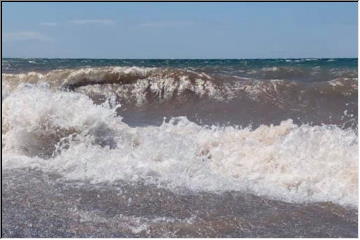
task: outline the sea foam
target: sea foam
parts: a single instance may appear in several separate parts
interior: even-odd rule
[[[3,165],[4,169],[19,168],[33,168],[61,174],[66,179],[90,181],[94,183],[122,181],[133,182],[141,181],[150,184],[154,184],[176,191],[182,190],[218,192],[229,191],[242,191],[290,202],[306,202],[329,201],[346,206],[356,207],[358,199],[358,137],[353,129],[341,129],[335,126],[322,126],[296,125],[289,119],[278,125],[263,125],[255,129],[235,127],[200,126],[183,117],[173,118],[159,126],[130,127],[122,121],[121,117],[116,115],[116,110],[119,106],[111,97],[101,105],[96,105],[88,96],[76,92],[62,91],[39,85],[24,85],[14,90],[2,101],[2,115]]]

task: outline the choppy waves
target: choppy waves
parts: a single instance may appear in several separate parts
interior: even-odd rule
[[[287,120],[278,125],[262,125],[257,128],[201,126],[182,117],[163,122],[161,126],[129,127],[116,112],[120,108],[119,94],[109,94],[101,104],[94,101],[93,95],[81,88],[110,85],[124,86],[129,84],[133,87],[146,81],[148,91],[158,91],[161,97],[172,91],[190,90],[198,94],[220,97],[226,87],[216,88],[225,83],[214,80],[204,74],[191,72],[188,77],[180,76],[171,77],[171,71],[160,77],[151,78],[160,74],[157,69],[119,68],[103,68],[98,69],[64,70],[54,71],[47,74],[31,73],[20,75],[4,75],[2,109],[2,152],[4,169],[29,167],[59,173],[68,179],[87,180],[92,182],[137,181],[154,184],[176,191],[184,190],[221,192],[234,190],[250,192],[259,195],[291,202],[329,201],[348,206],[356,207],[358,199],[358,136],[352,128],[340,128],[334,125],[313,126],[305,124],[301,125],[294,124],[292,120]],[[346,80],[333,80],[319,85],[319,89],[313,88],[308,90],[321,93],[344,96],[355,93],[353,82]],[[250,83],[242,89],[255,87],[247,92],[257,98],[260,94],[253,89],[266,89],[269,83]],[[281,81],[274,81],[269,84],[274,91],[284,86]],[[137,93],[131,91],[131,95],[141,99],[142,90]],[[293,87],[298,83],[286,82],[285,86]],[[228,91],[236,91],[235,84]]]
[[[212,97],[219,100],[228,100],[239,96],[242,92],[255,99],[264,98],[281,98],[292,93],[304,94],[306,92],[315,92],[323,95],[327,94],[349,96],[357,93],[357,78],[340,78],[330,79],[327,81],[308,83],[297,82],[284,79],[273,79],[267,80],[244,78],[233,76],[210,76],[203,72],[198,72],[182,69],[160,68],[118,67],[104,67],[100,68],[91,68],[56,70],[45,73],[31,72],[23,74],[3,74],[3,87],[6,91],[10,91],[21,84],[28,83],[46,83],[53,87],[82,91],[86,93],[99,93],[105,94],[111,90],[111,95],[115,93],[125,101],[135,98],[136,102],[143,102],[150,94],[160,99],[167,99],[187,93],[192,93],[199,96],[205,96]]]
[[[54,70],[47,73],[32,72],[20,74],[3,74],[2,90],[3,99],[20,86],[28,84],[46,85],[53,89],[76,92],[88,95],[95,103],[100,104],[110,97],[123,106],[118,111],[126,120],[129,115],[139,112],[146,113],[147,117],[153,116],[158,123],[162,121],[162,117],[186,116],[193,121],[211,124],[228,122],[242,126],[278,123],[282,120],[292,118],[296,123],[329,124],[335,124],[341,127],[350,127],[357,128],[357,78],[338,78],[312,82],[296,81],[285,79],[258,79],[193,71],[189,69],[165,68],[115,67],[100,67],[98,68],[89,68]]]

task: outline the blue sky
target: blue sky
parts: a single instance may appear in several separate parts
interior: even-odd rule
[[[2,3],[3,13],[3,57],[52,57],[75,58],[274,58],[305,57],[357,57],[357,3],[333,3],[329,2],[317,3],[154,3],[124,3],[118,2],[88,3],[47,3],[23,2],[15,3],[8,2]]]

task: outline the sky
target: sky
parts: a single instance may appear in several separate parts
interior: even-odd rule
[[[84,2],[80,3],[68,2],[2,2],[2,33],[3,57],[87,58],[237,58],[314,58],[357,57],[357,2],[300,2],[286,3],[274,2],[270,3],[258,2],[189,3],[163,3],[159,2],[147,3],[106,2],[98,3]]]

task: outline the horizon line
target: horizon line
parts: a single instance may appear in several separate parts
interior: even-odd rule
[[[105,58],[83,57],[2,57],[2,59],[71,59],[75,60],[80,59],[103,60],[260,60],[281,59],[358,59],[358,56],[354,57],[281,57],[259,58]]]

